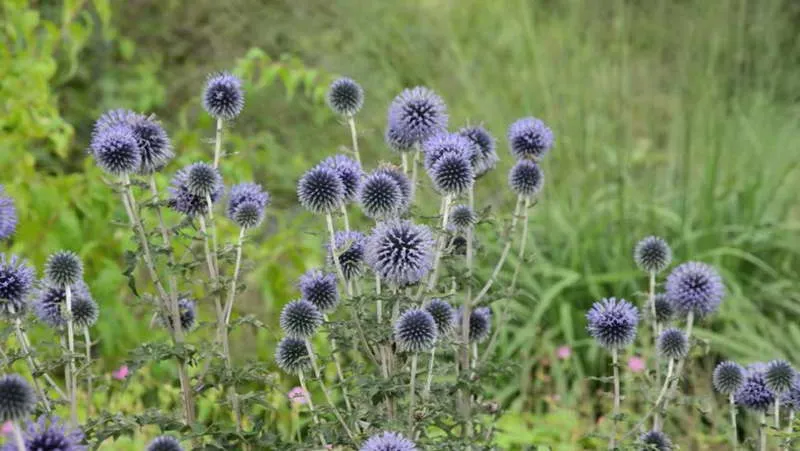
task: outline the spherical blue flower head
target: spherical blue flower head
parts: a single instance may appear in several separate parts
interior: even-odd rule
[[[15,422],[26,418],[33,412],[36,402],[36,396],[33,389],[25,379],[16,374],[7,374],[0,377],[0,424],[9,421]]]
[[[58,286],[70,286],[75,284],[83,279],[83,265],[78,255],[71,251],[63,250],[51,254],[46,262],[44,271],[46,278],[51,285]]]
[[[211,165],[203,162],[197,162],[189,165],[186,169],[187,173],[185,186],[189,193],[197,196],[204,197],[220,189],[222,185],[222,177],[218,170]]]
[[[192,164],[176,172],[168,189],[170,196],[168,200],[168,205],[177,212],[190,216],[205,215],[208,211],[207,197],[194,194],[189,187],[189,174]],[[220,178],[220,183],[214,185],[214,190],[210,193],[210,197],[213,203],[220,199],[223,193],[224,189]]]
[[[436,164],[446,155],[454,154],[461,155],[471,163],[477,160],[480,151],[477,145],[475,144],[466,137],[459,134],[442,132],[432,136],[424,141],[422,149],[424,154],[423,164],[426,170],[430,173]]]
[[[270,195],[259,184],[247,182],[236,185],[231,188],[227,210],[228,217],[241,228],[251,228],[260,224],[264,217],[264,212],[270,201]]]
[[[350,280],[359,277],[362,273],[365,251],[366,238],[361,232],[355,231],[339,231],[335,233],[333,248],[328,242],[326,246],[327,252],[327,258],[330,265],[334,265],[334,258],[338,255],[339,264],[342,270],[345,279]]]
[[[383,164],[376,169],[373,173],[376,174],[383,174],[389,176],[397,183],[399,188],[400,188],[402,200],[402,205],[400,213],[406,212],[413,200],[414,191],[410,180],[400,169],[395,166],[388,164]]]
[[[776,394],[767,387],[765,373],[759,369],[753,368],[748,369],[743,383],[735,393],[734,400],[736,404],[755,411],[766,412],[773,406],[775,400]]]
[[[529,198],[537,194],[542,188],[544,181],[544,174],[538,164],[533,161],[527,160],[519,160],[510,170],[508,178],[511,190],[518,195]]]
[[[285,332],[287,336],[300,339],[305,339],[311,337],[321,325],[323,320],[323,315],[315,305],[308,301],[302,299],[293,301],[285,305],[281,312],[279,322],[281,329]]]
[[[79,430],[62,423],[60,419],[56,417],[50,417],[40,416],[36,422],[27,421],[27,425],[22,434],[25,447],[26,450],[37,451],[84,451],[88,448],[80,444],[83,440],[83,433]],[[17,444],[9,443],[2,448],[3,451],[17,451]]]
[[[56,329],[63,329],[66,325],[66,321],[65,317],[66,309],[66,289],[52,284],[45,280],[40,285],[37,289],[33,306],[34,313],[41,322],[50,327]],[[94,302],[88,287],[83,281],[80,281],[70,287],[71,293],[71,302],[73,309],[73,319],[76,319],[76,303],[81,309],[88,308],[85,304]],[[86,318],[88,322],[92,318]]]
[[[429,228],[423,225],[418,225],[406,220],[394,220],[380,223],[375,227],[367,240],[365,259],[367,263],[382,280],[400,286],[410,285],[418,282],[429,273],[433,265],[435,241]]]
[[[688,340],[685,333],[681,330],[676,328],[670,328],[663,331],[659,336],[657,340],[657,347],[660,355],[668,359],[678,360],[686,356],[688,352],[689,346]]]
[[[141,162],[138,172],[147,175],[157,171],[164,167],[174,156],[170,139],[160,122],[153,116],[147,116],[125,109],[115,109],[104,113],[95,123],[92,135],[93,139],[108,128],[121,125],[130,127],[141,152]]]
[[[475,343],[475,342],[479,343],[484,341],[489,337],[491,329],[491,310],[487,307],[479,307],[471,311],[469,322],[469,341]],[[463,314],[462,307],[456,312],[457,321],[461,321]]]
[[[437,325],[432,315],[427,310],[415,308],[407,311],[402,314],[395,324],[394,329],[394,336],[398,347],[401,351],[415,353],[431,350],[437,338]]]
[[[327,95],[327,102],[329,106],[336,114],[349,117],[354,116],[362,108],[364,100],[364,92],[361,86],[356,82],[349,78],[344,77],[336,80],[330,85]]]
[[[178,300],[179,314],[182,331],[190,331],[195,327],[197,320],[197,315],[196,304],[193,300],[186,298],[182,298]],[[168,312],[166,319],[162,316],[159,318],[162,325],[170,329],[171,329],[174,323],[172,319],[171,312]]]
[[[457,154],[449,153],[442,156],[428,173],[432,180],[435,189],[439,192],[446,195],[458,195],[468,190],[473,186],[475,177],[470,161],[462,154]]]
[[[362,178],[364,174],[360,164],[355,160],[343,155],[337,155],[329,157],[322,161],[320,165],[332,169],[339,177],[344,187],[344,200],[348,202],[355,199]]]
[[[316,269],[312,269],[301,275],[298,281],[298,286],[301,293],[302,299],[307,301],[314,305],[320,312],[329,312],[335,309],[340,300],[337,285],[337,279],[335,273],[326,273]]]
[[[90,148],[97,164],[102,170],[114,175],[122,175],[135,173],[139,170],[142,160],[142,153],[131,128],[129,125],[119,124],[102,129],[92,140]]]
[[[447,302],[438,298],[430,299],[430,302],[423,307],[433,318],[437,328],[437,332],[440,337],[449,333],[453,330],[456,323],[456,310]]]
[[[74,325],[80,330],[84,328],[90,328],[95,324],[99,317],[99,307],[95,301],[90,297],[82,297],[74,299],[72,303],[72,313]]]
[[[703,317],[717,310],[724,294],[724,288],[721,277],[714,268],[704,263],[696,262],[687,262],[676,267],[668,276],[665,287],[667,296],[673,303],[676,312],[686,316],[690,311],[699,317]]]
[[[765,375],[767,386],[769,389],[777,393],[782,393],[788,390],[791,386],[797,373],[796,372],[790,363],[784,360],[773,360],[768,363],[765,371]]]
[[[587,329],[590,335],[602,346],[610,350],[619,349],[630,345],[635,338],[637,331],[636,329],[639,321],[639,316],[637,308],[625,300],[611,297],[595,302],[587,314],[588,325]]]
[[[284,337],[278,344],[276,350],[275,359],[278,366],[287,373],[292,374],[297,374],[302,371],[306,371],[311,368],[311,362],[305,340],[298,339],[290,337]]]
[[[715,390],[722,394],[728,395],[737,391],[743,384],[745,377],[745,369],[740,365],[731,361],[723,361],[715,367],[712,378],[712,382]]]
[[[327,214],[339,208],[344,201],[345,189],[343,184],[338,174],[333,170],[327,167],[321,166],[317,166],[304,174],[298,183],[297,192],[300,203],[309,211],[316,214]]]
[[[387,127],[384,136],[385,141],[388,147],[392,150],[400,153],[413,151],[415,142],[413,141],[408,141],[409,137],[390,127]]]
[[[32,289],[35,275],[34,269],[25,261],[13,255],[8,259],[5,254],[0,254],[0,316],[15,316],[25,311],[25,302]]]
[[[479,151],[473,161],[473,167],[476,178],[485,174],[495,167],[499,159],[496,150],[496,139],[482,126],[471,126],[460,129],[458,134],[467,138],[476,146]]]
[[[658,273],[664,270],[670,264],[672,257],[672,253],[670,248],[666,241],[659,237],[653,236],[649,236],[639,241],[636,245],[634,251],[634,260],[637,266],[643,271],[649,273]]]
[[[0,184],[0,241],[10,238],[14,234],[18,220],[17,211],[13,199],[4,194],[4,187]]]
[[[673,449],[673,445],[670,439],[662,432],[653,430],[642,435],[639,440],[642,451],[670,451]]]
[[[447,129],[448,117],[445,104],[441,98],[431,90],[425,87],[415,87],[401,92],[392,102],[388,111],[388,129],[395,131],[399,141],[417,143],[423,141],[437,133],[443,132]]]
[[[406,438],[400,433],[386,431],[382,433],[374,435],[361,445],[360,451],[417,451],[415,444],[410,440]]]
[[[796,412],[800,410],[800,376],[796,375],[794,379],[792,384],[788,390],[781,395],[781,404],[785,406],[786,408]]]
[[[203,107],[211,116],[217,119],[231,120],[237,117],[242,111],[244,104],[244,94],[241,81],[238,77],[226,72],[209,76],[203,95]]]
[[[654,304],[655,302],[655,314],[657,323],[665,324],[672,320],[674,313],[674,309],[673,305],[669,300],[664,293],[659,293],[655,295]]]
[[[92,140],[106,130],[112,127],[121,125],[126,126],[130,126],[139,115],[133,111],[122,108],[109,110],[104,113],[98,118],[93,127],[92,134]]]
[[[554,138],[552,131],[539,119],[532,117],[528,117],[517,120],[509,127],[508,134],[508,140],[511,152],[514,157],[518,159],[538,159],[544,155],[553,146]]]
[[[365,215],[370,218],[379,220],[398,216],[403,207],[403,196],[400,187],[396,181],[388,175],[380,173],[372,173],[365,178],[359,187],[358,196],[358,200]]]
[[[457,205],[452,208],[449,214],[448,221],[448,229],[453,231],[462,232],[470,229],[477,223],[477,216],[473,210],[467,205]]]
[[[171,436],[164,435],[156,438],[151,442],[146,449],[146,451],[183,451],[179,441],[175,438]]]

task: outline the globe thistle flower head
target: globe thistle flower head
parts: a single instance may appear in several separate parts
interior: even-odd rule
[[[392,150],[399,153],[409,152],[414,150],[415,142],[410,140],[410,138],[396,129],[387,126],[384,136],[385,143]]]
[[[518,120],[509,127],[508,134],[508,139],[512,155],[518,159],[539,159],[554,145],[554,137],[550,128],[539,119],[532,117],[527,117]]]
[[[279,321],[281,329],[285,332],[287,336],[300,339],[305,339],[311,337],[321,325],[323,320],[323,315],[316,306],[307,300],[302,299],[293,301],[285,305],[281,312]]]
[[[19,421],[27,417],[33,412],[36,402],[36,396],[33,389],[28,382],[17,374],[7,374],[0,377],[0,423],[8,421],[14,422]]]
[[[665,240],[659,237],[653,236],[648,236],[637,243],[634,250],[634,260],[637,266],[643,271],[649,273],[658,273],[664,270],[670,264],[672,257],[671,249]]]
[[[796,372],[790,363],[784,360],[773,360],[766,365],[765,376],[767,387],[774,392],[778,393],[782,393],[786,391],[791,387],[797,373]]]
[[[403,313],[398,319],[394,327],[394,336],[398,346],[401,351],[415,353],[431,350],[437,338],[437,325],[432,315],[427,310],[414,308]]]
[[[509,173],[508,179],[511,190],[517,195],[529,198],[537,194],[542,188],[544,181],[544,174],[540,167],[534,161],[526,160],[519,160],[512,168]]]
[[[337,287],[337,281],[335,273],[326,273],[317,269],[313,269],[302,274],[298,281],[298,286],[301,293],[302,299],[311,303],[321,312],[329,312],[335,309],[339,302],[339,295]]]
[[[32,288],[35,275],[34,269],[25,261],[20,259],[14,254],[8,259],[5,254],[0,253],[0,315],[5,316],[14,316],[24,311],[26,298],[30,293]]]
[[[78,329],[88,328],[93,326],[99,317],[99,307],[95,301],[90,297],[77,297],[71,302],[73,322]]]
[[[736,404],[751,410],[762,412],[767,412],[774,404],[776,393],[768,388],[764,372],[758,370],[748,369],[742,385],[738,388],[734,395],[734,400]]]
[[[435,241],[429,228],[423,225],[418,225],[406,220],[394,220],[380,223],[375,227],[367,240],[365,256],[365,261],[381,279],[398,286],[410,285],[418,282],[429,273],[433,265]]]
[[[449,214],[448,221],[448,228],[453,231],[463,232],[472,228],[477,222],[477,216],[473,210],[467,205],[457,205],[452,208]]]
[[[415,444],[410,440],[404,437],[402,434],[394,432],[387,431],[372,436],[365,442],[361,446],[360,451],[417,451]]]
[[[704,317],[716,311],[724,295],[724,287],[719,273],[712,266],[699,262],[688,262],[680,265],[671,271],[666,281],[666,294],[673,304],[675,311],[685,316],[692,311],[697,317]]]
[[[639,318],[638,309],[624,299],[617,299],[612,297],[604,299],[593,304],[587,315],[588,325],[587,329],[590,335],[602,346],[610,350],[619,349],[630,345],[635,338]]]
[[[170,207],[174,210],[185,215],[192,217],[199,215],[205,215],[208,211],[208,203],[205,195],[199,195],[195,194],[196,188],[190,190],[189,183],[189,178],[191,169],[193,165],[189,165],[177,171],[172,180],[168,189],[170,196],[167,202]],[[219,200],[223,193],[224,187],[220,176],[219,183],[213,184],[213,190],[208,194],[213,204]],[[195,184],[199,180],[194,180]]]
[[[46,278],[50,284],[61,287],[74,285],[83,279],[83,266],[82,262],[76,253],[67,250],[63,250],[51,254],[46,262],[44,271]]]
[[[723,361],[715,367],[712,378],[712,382],[715,390],[722,394],[728,395],[736,392],[743,384],[745,376],[745,371],[743,367],[736,363],[731,361]]]
[[[41,322],[54,329],[63,329],[66,325],[66,287],[53,285],[45,279],[36,290],[34,305],[34,313]],[[92,297],[88,287],[82,280],[70,287],[71,291],[71,302],[73,310],[73,318],[77,323],[77,316],[82,314],[81,319],[93,325],[94,321],[99,313],[97,306]],[[95,317],[93,321],[91,308],[89,304],[93,304]]]
[[[800,376],[796,376],[794,379],[792,384],[788,390],[781,395],[781,404],[787,408],[795,412],[800,411]]]
[[[4,194],[4,187],[0,184],[0,241],[10,238],[14,234],[18,220],[16,207],[12,198]]]
[[[302,371],[306,371],[311,367],[311,363],[307,347],[305,340],[288,337],[284,337],[277,345],[275,357],[277,365],[285,372],[289,374],[297,374]]]
[[[329,264],[334,265],[334,258],[338,257],[338,261],[346,280],[351,280],[360,276],[362,272],[364,259],[366,238],[361,232],[355,231],[337,231],[334,237],[334,246],[327,242],[327,257]]]
[[[446,195],[458,195],[468,190],[473,186],[475,177],[470,161],[462,154],[449,153],[442,156],[434,165],[428,173],[433,182],[434,188],[439,192]]]
[[[686,335],[682,330],[675,328],[670,328],[663,331],[659,336],[657,342],[657,347],[660,355],[668,359],[678,360],[686,356],[688,352],[689,344]]]
[[[75,429],[61,422],[60,418],[40,416],[36,422],[27,421],[25,430],[22,433],[24,444],[26,450],[41,451],[84,451],[88,448],[80,444],[83,440],[83,434],[79,429]],[[9,443],[1,449],[4,451],[16,451],[18,447]]]
[[[264,211],[270,202],[270,195],[259,184],[247,182],[235,185],[231,189],[227,209],[227,215],[232,220],[241,228],[251,228],[260,224],[264,217]]]
[[[652,430],[642,435],[639,440],[643,451],[670,451],[673,449],[673,445],[671,441],[663,432]]]
[[[495,167],[499,159],[496,150],[496,139],[482,126],[471,126],[460,129],[458,134],[467,138],[477,147],[478,151],[473,162],[473,167],[476,178],[485,174]]]
[[[193,300],[186,298],[178,299],[179,315],[182,330],[189,331],[195,327],[197,320],[196,304]],[[171,315],[170,314],[168,322],[164,322],[168,327],[172,328],[173,322]]]
[[[140,115],[129,109],[118,108],[109,110],[102,114],[95,122],[93,128],[91,137],[93,139],[104,131],[115,126],[130,126]]]
[[[244,94],[241,81],[238,77],[226,72],[209,76],[203,95],[203,107],[210,115],[216,119],[231,120],[237,117],[242,111],[244,104]]]
[[[200,162],[189,165],[187,168],[186,188],[192,195],[203,197],[217,191],[222,184],[222,178],[218,170],[209,164]]]
[[[422,147],[424,155],[423,164],[426,170],[430,173],[439,161],[446,155],[459,155],[466,159],[472,166],[477,159],[480,153],[479,147],[468,138],[459,134],[442,132],[434,135],[424,141]]]
[[[356,82],[349,78],[344,77],[336,80],[331,84],[327,93],[327,102],[330,108],[337,114],[342,116],[351,117],[355,115],[362,108],[364,100],[364,92],[361,86]]]
[[[396,133],[398,141],[416,143],[421,142],[437,133],[447,130],[448,118],[445,104],[441,98],[431,90],[425,87],[416,87],[411,89],[404,89],[392,102],[388,111],[388,128]]]
[[[133,114],[128,117],[128,123],[139,147],[141,154],[141,159],[140,166],[137,171],[139,174],[149,175],[163,168],[174,156],[170,139],[160,122],[153,116],[147,116],[139,114]]]
[[[147,446],[146,451],[183,451],[179,441],[175,438],[171,436],[163,435],[156,438]]]
[[[400,189],[402,201],[401,204],[401,211],[398,213],[402,213],[408,209],[412,202],[414,193],[412,184],[408,177],[398,168],[392,165],[387,164],[383,164],[376,169],[373,173],[386,175],[392,178],[397,184]]]
[[[389,218],[397,216],[403,207],[403,195],[397,182],[390,176],[386,174],[374,172],[365,178],[359,188],[358,195],[358,200],[363,212],[366,216],[377,220]]]
[[[114,175],[124,175],[134,173],[140,170],[142,159],[142,152],[130,126],[128,125],[120,124],[105,128],[98,132],[91,141],[90,150],[98,166],[107,173]]]
[[[343,204],[345,193],[345,187],[336,171],[324,166],[317,166],[304,174],[298,183],[297,192],[300,203],[309,211],[316,214],[327,214],[339,208]]]
[[[471,311],[469,322],[469,341],[473,343],[479,343],[485,341],[489,336],[491,329],[491,310],[487,307],[479,307]],[[461,321],[463,310],[460,308],[456,314],[457,318],[457,321]]]
[[[669,300],[664,293],[657,293],[654,298],[655,308],[655,318],[658,323],[665,324],[672,320],[674,315],[674,311],[673,304]]]
[[[355,160],[345,155],[337,155],[327,158],[321,162],[321,166],[327,167],[335,172],[339,176],[344,188],[344,200],[348,202],[354,200],[357,194],[359,186],[364,175],[361,165]]]
[[[456,311],[448,302],[434,297],[429,303],[424,306],[424,308],[432,317],[436,325],[438,336],[443,336],[449,333],[453,330],[456,323]]]

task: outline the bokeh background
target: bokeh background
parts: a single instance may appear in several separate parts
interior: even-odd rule
[[[298,208],[293,188],[303,170],[348,143],[347,128],[324,106],[324,90],[340,74],[357,79],[366,89],[366,106],[357,118],[366,161],[398,160],[383,143],[386,105],[404,87],[427,84],[448,102],[452,127],[482,122],[499,138],[500,166],[478,189],[478,202],[508,213],[513,199],[503,188],[511,160],[504,137],[507,125],[520,116],[536,115],[554,129],[557,144],[544,163],[547,185],[531,221],[533,259],[521,274],[522,295],[508,303],[515,319],[499,334],[498,357],[520,363],[519,376],[505,381],[494,395],[509,409],[502,421],[508,436],[553,443],[575,443],[595,425],[597,385],[587,377],[604,373],[607,357],[586,340],[584,313],[593,300],[612,295],[640,301],[647,282],[632,264],[632,246],[644,235],[659,234],[672,244],[677,260],[700,259],[720,268],[729,292],[719,314],[701,325],[697,335],[709,343],[693,367],[697,395],[708,394],[707,374],[721,355],[748,361],[780,356],[800,364],[800,130],[800,3],[789,0],[494,0],[328,1],[266,0],[2,0],[0,38],[0,178],[21,212],[21,230],[5,250],[24,255],[40,266],[49,252],[62,248],[78,250],[87,266],[87,281],[103,310],[96,331],[103,369],[108,373],[129,358],[129,351],[151,336],[149,310],[131,294],[123,274],[130,235],[116,223],[124,216],[118,200],[85,153],[93,120],[107,108],[122,107],[157,114],[165,124],[179,156],[166,172],[210,155],[213,125],[200,106],[200,93],[207,73],[232,69],[246,81],[247,105],[227,136],[227,149],[237,152],[223,168],[226,181],[261,181],[275,197],[269,222],[244,251],[250,262],[240,309],[274,326],[280,306],[296,295],[293,282],[306,268],[322,263],[319,222]],[[701,397],[674,428],[708,432],[692,440],[696,446],[712,446],[721,438],[702,410],[714,403]],[[245,331],[232,339],[236,357],[271,359],[275,335]],[[497,239],[487,239],[478,272],[485,279],[499,254]],[[559,359],[556,350],[566,345],[573,353]]]

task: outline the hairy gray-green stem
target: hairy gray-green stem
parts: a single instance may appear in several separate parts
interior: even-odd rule
[[[310,342],[306,340],[306,346],[315,376],[332,411],[350,439],[355,443],[355,437],[340,412],[332,398],[331,394],[325,383]]]
[[[359,149],[358,144],[358,140],[355,121],[354,116],[348,116],[347,119],[351,134],[353,152],[355,155],[356,160],[361,166],[361,161]]]
[[[87,416],[91,416],[93,413],[93,375],[91,367],[91,336],[88,327],[83,327],[85,346],[86,371],[87,393]]]
[[[518,257],[512,278],[511,287],[512,292],[516,285],[520,269],[523,263],[527,240],[528,233],[529,219],[530,197],[524,197],[523,214],[523,227],[520,245],[518,253]]]
[[[731,424],[731,442],[734,449],[738,448],[737,418],[737,410],[734,395],[734,393],[730,393],[728,397],[729,403],[729,412]]]
[[[331,337],[330,339],[331,341],[332,354],[338,378],[341,385],[342,394],[348,413],[352,411],[352,406],[349,397],[347,389],[345,385],[345,380],[342,369],[340,358],[338,354],[338,349],[336,339]],[[327,315],[324,315],[324,321],[329,324],[329,319]]]
[[[411,184],[412,192],[416,191],[417,182],[418,176],[418,169],[420,156],[422,153],[421,145],[419,142],[415,144],[415,149],[413,157],[411,164],[412,165],[411,170],[412,175],[411,178]]]
[[[70,416],[73,427],[78,425],[77,406],[77,372],[75,362],[74,337],[74,330],[72,312],[72,291],[70,285],[65,285],[65,300],[67,335],[67,342],[69,354],[68,363],[65,369],[67,374],[67,379],[69,383],[68,391],[70,407]]]
[[[759,422],[758,434],[759,438],[759,451],[766,451],[767,447],[767,440],[766,433],[767,427],[766,412],[761,412]]]
[[[472,305],[476,305],[488,292],[491,287],[495,282],[498,275],[504,264],[510,250],[514,237],[514,232],[516,228],[522,203],[522,196],[518,196],[515,209],[513,213],[512,220],[507,239],[499,260],[494,269],[490,277],[476,297],[472,301]]]
[[[667,392],[667,396],[662,399],[662,404],[659,408],[659,412],[657,413],[663,414],[666,410],[671,399],[673,397],[682,376],[684,366],[689,354],[687,351],[687,355],[678,360],[674,376],[670,387]],[[689,344],[689,350],[691,350],[691,341],[694,319],[694,312],[690,311],[687,316],[686,328],[685,333],[687,341]]]
[[[51,408],[49,400],[44,391],[41,387],[35,375],[38,370],[38,366],[34,360],[21,329],[21,320],[17,317],[14,321],[16,335],[23,352],[26,356],[26,360],[31,372],[33,385],[38,397],[42,402],[46,412],[51,413]]]
[[[435,355],[436,347],[434,346],[431,350],[430,358],[429,359],[428,372],[426,382],[423,393],[423,399],[427,400],[429,397],[432,384],[433,372],[435,361]]]
[[[452,200],[452,195],[447,194],[442,197],[442,200],[440,210],[441,218],[441,226],[440,235],[437,240],[437,246],[435,251],[434,262],[430,277],[427,286],[427,290],[430,291],[435,287],[438,280],[438,271],[442,254],[446,239],[445,236],[450,207]],[[423,284],[421,284],[416,297],[421,300],[421,294],[423,290]]]
[[[780,394],[776,394],[774,404],[774,426],[776,430],[780,430]]]
[[[26,451],[26,447],[25,442],[23,438],[22,431],[22,425],[17,422],[13,422],[12,425],[13,434],[15,439],[16,445],[18,451]]]
[[[217,118],[216,125],[215,145],[214,154],[213,166],[215,169],[218,168],[221,155],[221,149],[223,129],[223,118]]]
[[[341,206],[341,211],[343,218],[344,231],[350,231],[350,226],[348,213],[345,205],[344,202]],[[333,243],[331,243],[331,246],[333,246]]]
[[[414,437],[414,415],[416,399],[415,390],[415,384],[417,368],[418,356],[417,352],[412,354],[410,372],[409,395],[408,422],[409,436]]]
[[[33,349],[30,344],[30,341],[25,331],[22,327],[21,319],[17,319],[15,322],[15,327],[17,335],[24,352],[30,356],[30,361],[35,369],[36,372],[39,372],[41,367],[33,354]],[[52,378],[48,373],[42,371],[42,375],[51,388],[63,399],[68,399],[68,396]],[[4,353],[2,353],[4,359],[8,360]]]
[[[318,416],[313,403],[311,394],[308,389],[302,369],[298,374],[299,381],[302,389],[306,398],[307,404],[309,407],[309,411],[311,412],[313,421],[318,428],[320,424]],[[318,432],[320,441],[323,447],[323,448],[327,448],[327,443],[324,435],[321,430]]]
[[[404,174],[408,175],[408,172],[409,168],[408,161],[407,152],[402,152],[401,155],[401,163]]]
[[[618,349],[613,347],[612,352],[613,380],[613,388],[614,392],[613,397],[612,424],[612,430],[609,445],[609,450],[614,450],[616,447],[616,443],[617,425],[619,420],[620,410],[620,385]]]

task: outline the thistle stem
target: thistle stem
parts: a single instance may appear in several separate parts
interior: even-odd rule
[[[433,373],[435,361],[435,355],[436,349],[434,346],[431,350],[430,358],[429,359],[428,372],[425,387],[423,393],[423,399],[427,400],[429,398],[432,384]]]
[[[427,290],[430,291],[435,287],[438,280],[438,271],[445,241],[445,228],[447,225],[450,207],[452,200],[452,195],[448,194],[442,198],[440,212],[442,217],[441,224],[441,233],[437,241],[437,246],[430,278],[427,285]],[[422,290],[422,284],[419,289]],[[418,293],[418,298],[419,296],[421,293]]]
[[[486,295],[491,287],[494,283],[507,258],[513,241],[514,233],[517,224],[522,203],[522,196],[518,196],[518,197],[515,209],[513,213],[512,220],[506,243],[501,254],[501,256],[490,277],[476,297],[472,300],[472,304],[475,305]]]
[[[334,338],[330,338],[332,350],[332,354],[338,378],[341,385],[343,399],[344,399],[347,411],[352,413],[352,406],[349,397],[347,389],[345,385],[345,379],[343,374],[341,362],[338,350],[337,342]],[[329,323],[329,319],[327,315],[324,315],[324,319],[326,323]]]
[[[660,413],[666,411],[668,405],[679,383],[687,357],[691,348],[691,335],[693,330],[694,316],[694,312],[690,311],[687,316],[686,328],[685,332],[689,348],[686,355],[679,360],[678,360],[675,372],[675,377],[673,378],[671,386],[667,392],[667,396],[662,399],[663,404],[660,407]]]
[[[609,444],[609,449],[612,450],[616,449],[616,444],[617,424],[619,419],[620,407],[620,382],[618,356],[618,349],[614,348],[612,351],[613,378],[614,394],[612,416],[612,431]]]
[[[87,391],[87,415],[90,416],[93,414],[93,376],[91,368],[91,339],[90,332],[88,327],[84,327],[83,330],[85,345],[85,349],[86,367],[87,371],[86,375]]]
[[[69,386],[68,390],[70,406],[70,417],[73,425],[78,425],[77,408],[77,373],[75,361],[74,340],[74,328],[72,314],[72,293],[71,286],[65,285],[65,292],[66,323],[67,327],[67,342],[69,354],[68,363],[66,370],[69,382]]]
[[[401,163],[404,174],[408,175],[409,169],[407,152],[402,152],[401,155]]]
[[[409,401],[408,418],[409,436],[414,436],[414,416],[416,399],[415,390],[415,384],[418,358],[418,354],[414,353],[411,358],[410,380],[409,389]]]
[[[221,149],[223,130],[223,118],[217,118],[216,125],[215,145],[214,154],[213,166],[215,169],[218,168],[221,155]]]
[[[411,163],[411,170],[412,174],[411,181],[412,191],[416,190],[417,181],[418,177],[418,164],[421,152],[421,147],[419,143],[416,143],[416,149],[413,159]]]
[[[311,393],[308,391],[303,371],[301,370],[298,374],[299,381],[305,395],[307,403],[309,407],[309,411],[311,412],[313,421],[316,426],[319,427],[320,423],[316,410],[313,403]],[[319,438],[323,448],[327,448],[327,443],[324,435],[321,430],[318,430]]]
[[[774,426],[778,431],[780,428],[780,396],[776,395],[775,397],[774,406]]]
[[[20,424],[16,422],[12,423],[12,428],[17,448],[18,451],[26,451],[26,446],[23,437]]]
[[[512,292],[516,285],[519,273],[523,262],[526,247],[528,232],[530,197],[524,197],[523,214],[523,227],[519,250],[518,253],[518,258],[512,278],[510,288]]]
[[[324,381],[312,347],[309,341],[306,339],[306,346],[311,362],[313,371],[327,401],[337,419],[344,429],[351,441],[355,442],[355,437],[336,406],[328,389]]]
[[[246,229],[241,227],[236,246],[236,259],[230,288],[228,298],[224,307],[224,314],[226,329],[230,321],[233,305],[235,301],[236,289],[241,268],[242,255],[244,236]]]
[[[382,299],[380,298],[381,294],[381,281],[379,275],[375,274],[375,280],[376,294],[378,298],[376,302],[376,307],[377,321],[379,325],[382,321]]]
[[[343,220],[344,230],[346,231],[350,231],[349,215],[348,214],[345,204],[341,204],[341,211],[343,216]],[[333,246],[334,243],[332,241],[331,245]]]
[[[26,332],[22,328],[20,319],[19,337],[23,350],[26,354],[32,354],[32,349],[30,345],[30,341],[27,336]],[[49,374],[43,372],[43,376],[52,389],[63,399],[68,399],[67,395],[52,378]],[[31,355],[31,360],[39,372],[39,365],[36,359]]]
[[[734,397],[734,393],[729,393],[729,404],[731,427],[731,442],[733,446],[733,450],[738,448],[738,442],[737,419],[737,411]]]
[[[656,401],[654,405],[655,406],[653,416],[654,414],[654,430],[660,431],[661,427],[661,405],[668,390],[670,386],[674,368],[675,359],[670,359],[668,365],[666,376],[664,383],[660,391]]]
[[[38,380],[35,376],[38,371],[38,366],[34,360],[22,331],[21,326],[21,319],[17,318],[14,321],[16,335],[23,352],[26,356],[26,360],[32,374],[32,381],[38,398],[41,400],[46,412],[51,413],[52,411],[49,400],[45,392],[41,387]]]
[[[649,274],[649,282],[648,299],[647,301],[650,312],[653,337],[653,345],[652,349],[654,353],[657,348],[657,342],[659,334],[658,329],[658,322],[656,317],[655,296],[656,273],[651,271]],[[661,366],[656,357],[656,386],[661,385]]]
[[[335,231],[332,217],[331,213],[326,213],[326,219],[330,242],[332,246],[335,242]],[[346,281],[340,262],[338,258],[333,258],[334,265],[339,279],[344,286],[346,286]]]
[[[358,143],[358,140],[354,116],[349,116],[347,118],[351,134],[353,152],[355,155],[356,160],[361,166],[361,161]]]
[[[767,427],[766,412],[761,412],[760,417],[758,432],[759,438],[759,451],[766,451],[767,447],[767,442],[766,431]]]

